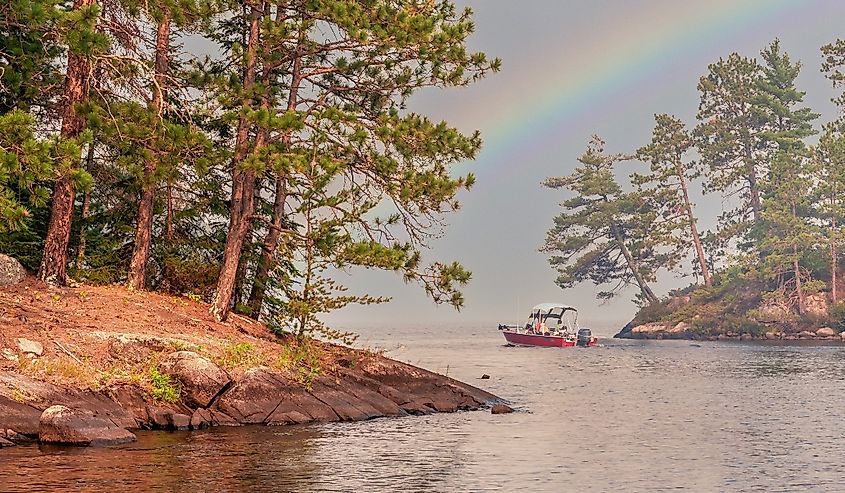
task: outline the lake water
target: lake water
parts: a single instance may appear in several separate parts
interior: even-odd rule
[[[495,416],[482,411],[298,427],[250,427],[174,433],[141,432],[135,444],[110,449],[22,446],[0,450],[0,491],[288,491],[293,492],[542,491],[845,491],[845,346],[787,346],[712,342],[603,340],[601,347],[569,349],[506,347],[496,329],[367,330],[362,332],[361,343],[386,348],[388,355],[469,382],[510,400],[520,412]],[[486,372],[492,379],[478,380]]]

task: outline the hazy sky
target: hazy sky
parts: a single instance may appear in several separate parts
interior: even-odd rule
[[[455,173],[475,172],[477,186],[460,196],[463,209],[448,218],[446,233],[424,256],[429,260],[460,261],[473,272],[473,280],[465,290],[466,307],[459,313],[447,306],[436,306],[417,285],[405,285],[397,274],[358,270],[341,279],[352,290],[394,297],[385,305],[347,308],[327,318],[335,327],[452,325],[473,327],[522,320],[532,304],[562,300],[579,308],[581,321],[605,334],[625,324],[635,312],[632,290],[612,302],[601,304],[593,298],[597,290],[590,283],[565,291],[553,284],[556,274],[548,265],[546,256],[538,251],[564,194],[539,186],[544,177],[570,174],[592,133],[605,138],[609,152],[629,152],[650,141],[654,113],[672,113],[692,125],[698,102],[697,82],[709,64],[735,51],[753,57],[777,36],[784,50],[804,64],[798,87],[808,92],[805,101],[829,122],[836,114],[830,99],[836,93],[820,72],[820,46],[845,35],[845,0],[476,0],[456,2],[473,8],[476,30],[469,47],[503,59],[503,70],[468,88],[426,91],[412,98],[411,109],[469,132],[479,128],[485,143],[477,160],[456,166]],[[723,205],[718,196],[695,197],[706,230]],[[659,295],[693,280],[669,275],[654,287]]]

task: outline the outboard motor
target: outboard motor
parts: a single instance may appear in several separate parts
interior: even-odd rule
[[[582,347],[588,347],[592,337],[591,330],[586,328],[583,328],[578,330],[577,334],[576,345]]]

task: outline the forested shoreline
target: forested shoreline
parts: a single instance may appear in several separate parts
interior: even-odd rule
[[[845,306],[842,302],[842,244],[845,239],[845,120],[841,117],[822,125],[819,114],[804,104],[805,93],[795,83],[803,66],[774,41],[753,58],[734,53],[708,66],[698,85],[699,98],[696,119],[692,126],[669,114],[656,114],[652,139],[631,153],[609,154],[601,137],[593,137],[572,175],[549,178],[543,185],[568,193],[543,248],[558,273],[557,284],[567,289],[588,281],[604,288],[598,298],[609,299],[635,287],[635,301],[641,308],[630,327],[658,321],[658,326],[688,334],[781,334],[829,325],[837,332],[845,329]],[[823,63],[820,68],[836,89],[845,82],[845,40],[822,46]],[[703,230],[690,192],[699,186],[709,207],[722,209],[715,228]],[[693,275],[696,281],[687,288],[658,296],[652,286],[661,274]],[[845,95],[832,99],[842,116]]]
[[[499,69],[500,61],[465,48],[473,27],[471,10],[458,10],[451,1],[255,0],[196,0],[137,2],[130,0],[40,0],[8,3],[0,8],[0,252],[14,256],[46,283],[61,286],[73,279],[96,284],[125,283],[133,290],[158,290],[208,299],[215,318],[223,321],[231,310],[265,321],[277,331],[299,333],[316,330],[340,338],[320,322],[317,315],[353,303],[378,303],[387,298],[350,293],[327,274],[330,269],[358,267],[394,270],[408,282],[419,283],[436,302],[462,306],[461,288],[471,276],[458,262],[422,259],[428,241],[442,233],[444,215],[458,208],[457,192],[472,187],[473,175],[451,176],[450,165],[474,158],[482,142],[479,133],[468,134],[405,109],[408,98],[419,89],[464,86]]]

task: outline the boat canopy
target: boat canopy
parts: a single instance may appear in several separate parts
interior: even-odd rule
[[[571,310],[577,312],[576,308],[565,304],[559,303],[542,303],[537,305],[532,308],[532,313],[540,312],[543,313],[547,313],[554,310],[559,309],[563,312]]]

